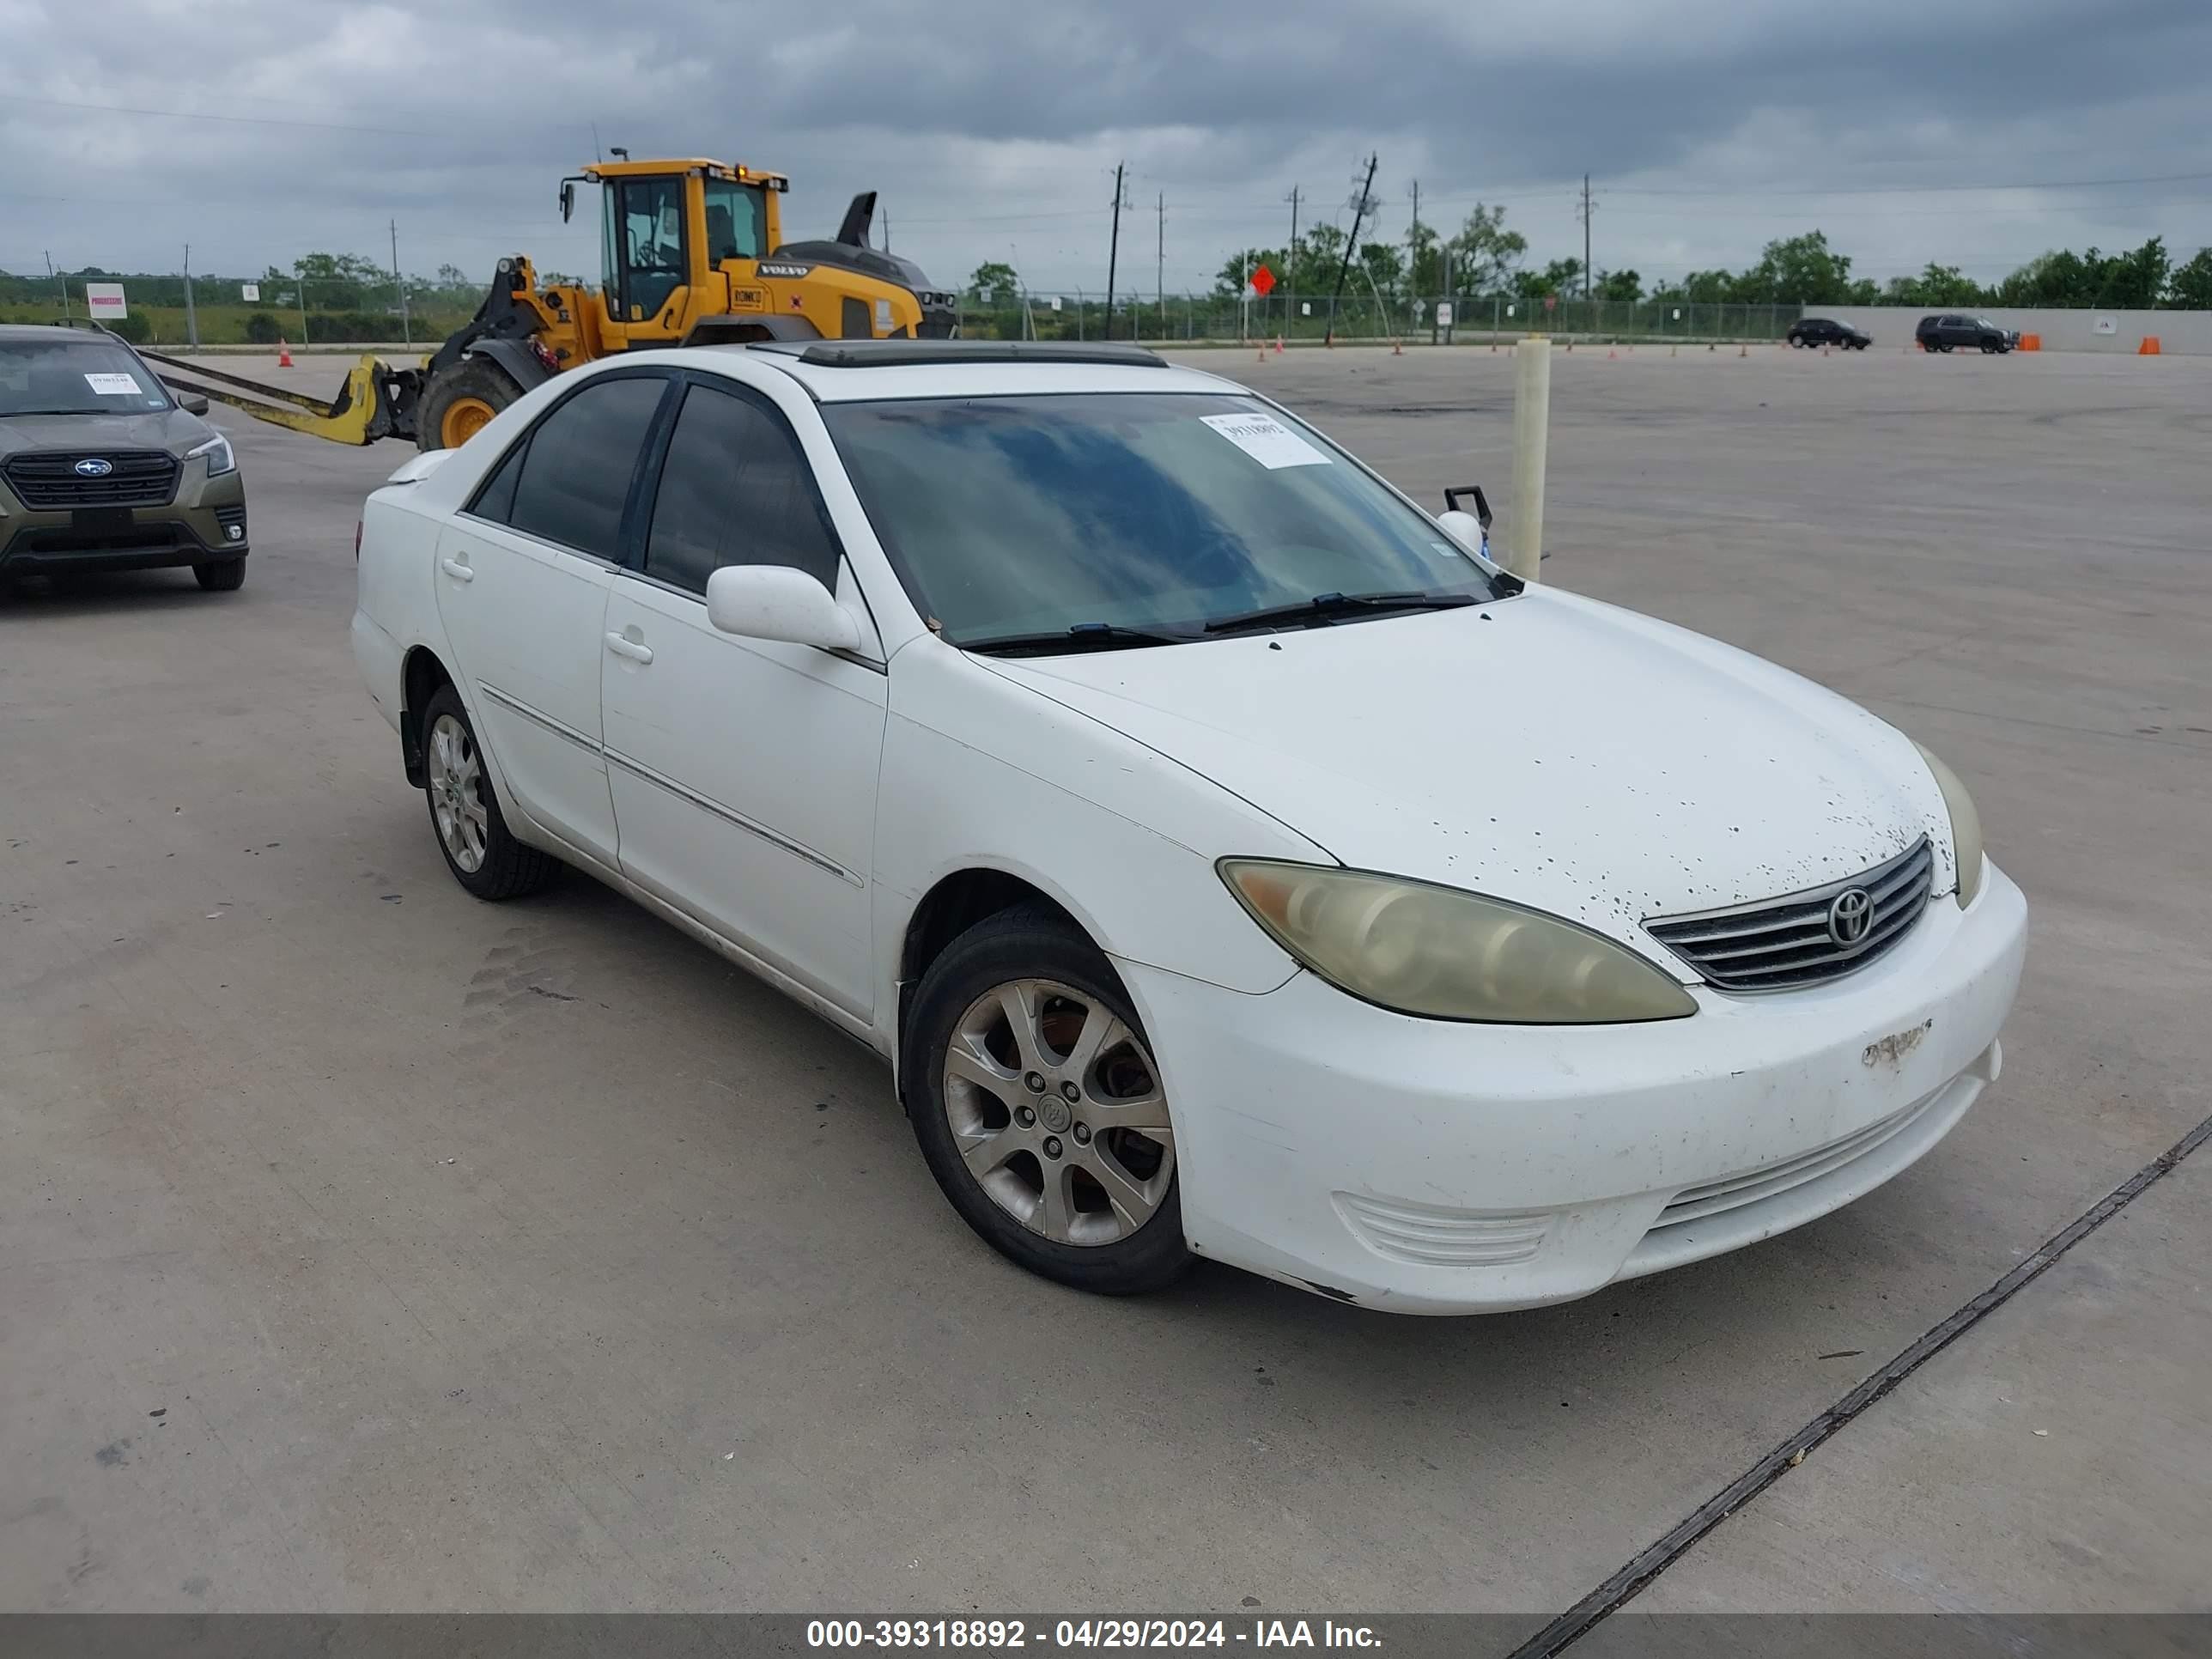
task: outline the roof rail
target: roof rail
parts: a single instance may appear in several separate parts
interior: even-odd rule
[[[888,338],[807,343],[762,343],[750,349],[782,352],[811,366],[838,368],[989,363],[1073,363],[1162,368],[1170,366],[1155,353],[1138,346],[1117,343],[1051,343],[1041,342]]]

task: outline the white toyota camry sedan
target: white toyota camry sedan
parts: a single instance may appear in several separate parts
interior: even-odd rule
[[[1841,1206],[1928,1152],[1994,1079],[2023,955],[2025,901],[1984,851],[1973,804],[1945,765],[1880,719],[1792,674],[1695,634],[1504,574],[1468,514],[1431,515],[1317,432],[1245,387],[1130,349],[885,340],[635,353],[554,378],[460,447],[415,459],[365,505],[353,647],[456,880],[482,900],[513,898],[570,866],[618,889],[882,1054],[933,1176],[966,1223],[1008,1258],[1065,1284],[1117,1293],[1160,1287],[1201,1255],[1375,1309],[1443,1313],[1533,1306],[1747,1244]]]

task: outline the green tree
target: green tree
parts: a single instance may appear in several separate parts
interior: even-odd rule
[[[2160,237],[2153,236],[2140,247],[2128,253],[2113,256],[2105,265],[2099,293],[2092,303],[2118,308],[2149,308],[2158,305],[2166,294],[2172,263]]]
[[[1465,294],[1490,294],[1510,288],[1513,271],[1528,251],[1526,237],[1504,228],[1505,209],[1478,203],[1449,244],[1451,255],[1451,284],[1455,292]]]
[[[1360,245],[1355,262],[1355,272],[1364,270],[1364,279],[1355,274],[1352,280],[1363,288],[1371,282],[1374,289],[1387,299],[1397,295],[1405,277],[1404,253],[1396,245],[1371,241]]]
[[[1555,294],[1564,299],[1580,297],[1583,268],[1581,260],[1571,257],[1551,261],[1541,271],[1523,270],[1513,273],[1511,291],[1518,297],[1537,299]]]
[[[2191,259],[2174,268],[2169,276],[2166,302],[2171,307],[2196,309],[2212,309],[2212,246],[2201,249]]]
[[[1752,303],[1802,303],[1826,305],[1847,302],[1850,299],[1850,258],[1832,250],[1823,232],[1815,230],[1794,237],[1769,241],[1758,262],[1740,276],[1729,299]]]
[[[1347,237],[1342,228],[1325,222],[1312,226],[1300,237],[1291,277],[1293,289],[1301,295],[1311,295],[1325,300],[1334,294]],[[1283,265],[1273,266],[1279,280],[1286,275]]]
[[[986,261],[976,267],[970,277],[968,289],[969,296],[983,304],[1011,302],[1018,298],[1018,281],[1014,267],[1004,262]]]
[[[1642,283],[1639,273],[1632,269],[1600,273],[1595,277],[1595,297],[1607,301],[1633,303],[1642,298]]]

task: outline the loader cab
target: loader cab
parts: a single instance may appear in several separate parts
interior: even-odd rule
[[[750,276],[750,264],[774,248],[781,238],[776,197],[787,185],[782,177],[703,160],[629,162],[600,162],[562,185],[563,217],[574,210],[575,184],[597,184],[601,191],[603,339],[611,349],[671,343],[683,337],[698,317],[724,315],[733,304],[727,264],[741,261],[740,278]]]

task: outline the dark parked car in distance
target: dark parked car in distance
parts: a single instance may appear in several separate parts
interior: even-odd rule
[[[1793,347],[1833,346],[1848,349],[1863,349],[1872,343],[1870,335],[1851,325],[1830,319],[1804,318],[1793,324],[1788,331],[1787,341]]]
[[[0,325],[0,589],[20,575],[191,567],[202,588],[228,592],[242,586],[248,539],[244,489],[232,445],[204,419],[206,398],[175,396],[125,341],[103,329],[43,325]]]
[[[1924,350],[1948,352],[1960,346],[1978,348],[1984,353],[2008,353],[2019,343],[2019,332],[2004,329],[1985,318],[1966,313],[1938,313],[1923,317],[1916,327],[1916,339]]]

